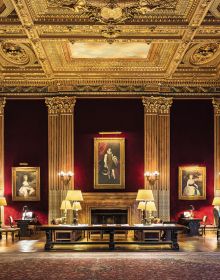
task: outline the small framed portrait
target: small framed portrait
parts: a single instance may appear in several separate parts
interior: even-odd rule
[[[94,189],[124,189],[125,187],[125,138],[95,138],[94,141]]]
[[[180,166],[179,169],[179,199],[182,200],[205,200],[206,198],[206,167],[204,166],[194,166],[188,165],[190,166]]]
[[[39,201],[40,199],[40,167],[13,167],[12,170],[12,200],[15,201]]]

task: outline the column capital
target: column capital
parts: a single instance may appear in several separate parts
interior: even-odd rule
[[[64,96],[66,97],[59,97],[45,98],[45,102],[48,107],[48,113],[51,114],[55,115],[58,114],[72,114],[76,102],[76,98],[74,97],[70,97]]]
[[[3,115],[4,113],[4,109],[6,102],[6,101],[5,97],[1,97],[3,98],[0,98],[0,115]]]
[[[172,105],[172,98],[162,97],[156,97],[150,96],[152,97],[143,97],[142,100],[144,106],[145,114],[169,114],[171,105]]]
[[[220,99],[216,98],[214,98],[213,97],[212,102],[214,109],[214,114],[220,116]]]

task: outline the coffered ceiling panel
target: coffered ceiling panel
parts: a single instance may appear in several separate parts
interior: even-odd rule
[[[79,94],[99,92],[103,94],[125,94],[134,95],[147,93],[160,94],[197,94],[220,93],[220,0],[95,0],[0,0],[0,93],[13,94],[20,92],[28,95],[28,89],[32,95],[36,90],[36,94],[70,93]]]

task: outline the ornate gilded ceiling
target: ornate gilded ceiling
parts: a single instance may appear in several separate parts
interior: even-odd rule
[[[39,95],[60,93],[82,95],[106,94],[129,95],[158,94],[175,95],[216,95],[220,93],[220,0],[119,0],[0,0],[0,93],[8,95]]]

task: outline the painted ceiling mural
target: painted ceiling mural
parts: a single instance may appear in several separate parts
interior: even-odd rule
[[[24,94],[33,93],[40,94],[57,93],[96,94],[142,94],[146,93],[183,94],[220,93],[220,0],[116,0],[0,0],[0,94]]]

